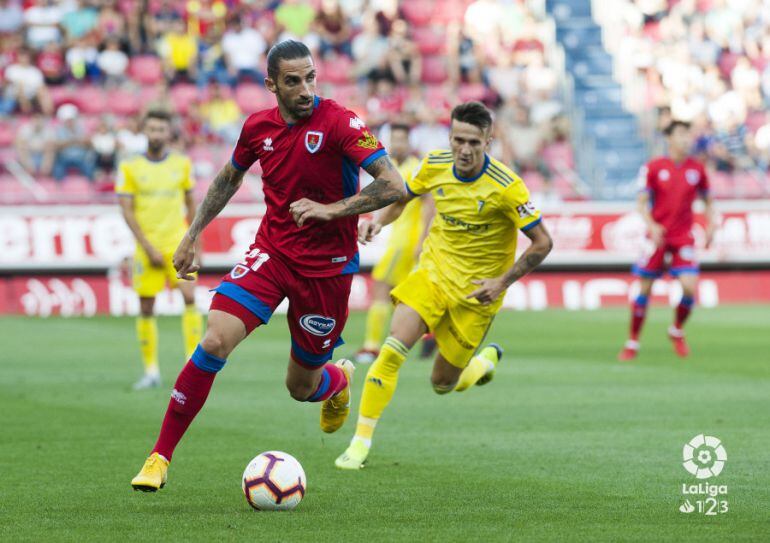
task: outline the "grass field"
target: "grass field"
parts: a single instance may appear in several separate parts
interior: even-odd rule
[[[345,448],[354,428],[351,421],[336,435],[323,435],[318,428],[318,405],[293,402],[283,385],[289,336],[282,318],[256,333],[236,351],[216,381],[210,400],[175,453],[168,487],[155,495],[132,492],[129,483],[153,444],[173,380],[183,364],[178,319],[161,319],[162,368],[167,387],[157,391],[133,394],[129,387],[139,372],[132,319],[49,319],[3,318],[0,345],[0,541],[201,541],[228,540],[308,542],[345,541],[768,541],[770,535],[770,307],[736,307],[697,311],[688,329],[694,355],[685,362],[676,359],[664,335],[671,313],[654,307],[643,337],[643,352],[637,363],[620,365],[614,358],[626,334],[626,310],[587,312],[505,312],[497,318],[490,336],[508,348],[496,380],[486,387],[439,398],[428,383],[429,363],[413,358],[404,366],[397,394],[378,431],[369,465],[360,473],[337,472],[332,461]],[[269,448],[291,452],[304,464],[309,484],[305,500],[293,513],[260,513],[250,510],[239,489],[242,470],[254,455]],[[681,465],[682,444],[700,432],[720,437],[729,456],[723,473],[711,482],[728,485],[729,513],[712,517],[679,513],[683,483],[695,482]],[[345,334],[349,343],[338,354],[350,354],[361,335],[364,315],[353,315]],[[365,367],[357,373],[355,401],[360,390]]]

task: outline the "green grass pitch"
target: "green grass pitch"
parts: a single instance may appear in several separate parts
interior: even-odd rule
[[[412,356],[403,369],[396,397],[383,419],[368,466],[359,473],[339,472],[332,464],[352,435],[356,412],[341,431],[328,437],[318,429],[318,405],[293,402],[283,385],[289,340],[283,316],[256,332],[237,350],[219,376],[206,406],[175,453],[168,486],[157,494],[133,493],[129,484],[154,442],[173,381],[183,363],[179,319],[161,319],[162,390],[134,394],[129,387],[140,371],[132,319],[2,319],[0,380],[0,541],[352,541],[768,541],[770,534],[770,307],[735,307],[696,310],[688,328],[693,354],[687,362],[675,358],[664,334],[672,312],[654,306],[645,330],[640,360],[625,365],[614,361],[627,329],[627,310],[506,312],[497,318],[489,337],[508,348],[496,378],[490,385],[439,398],[428,384],[430,364]],[[308,477],[308,494],[292,513],[252,512],[240,492],[240,475],[250,458],[269,448],[287,451],[301,460]],[[694,482],[681,465],[682,445],[700,432],[720,437],[729,455],[723,473],[711,482],[728,485],[729,513],[713,517],[680,513],[682,483]],[[345,333],[348,343],[337,354],[351,355],[362,333],[363,314],[353,314]],[[354,402],[358,401],[366,367],[356,375]]]

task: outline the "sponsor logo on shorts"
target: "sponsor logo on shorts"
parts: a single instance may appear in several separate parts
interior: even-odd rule
[[[314,314],[303,315],[299,320],[299,323],[302,328],[311,334],[317,336],[327,336],[332,332],[336,324],[336,320],[330,317]]]
[[[232,279],[238,279],[244,276],[248,273],[249,269],[247,266],[240,264],[236,264],[232,270],[231,269],[230,275]]]
[[[694,260],[695,256],[695,252],[694,247],[690,246],[684,246],[679,250],[679,254],[682,259],[687,260]]]

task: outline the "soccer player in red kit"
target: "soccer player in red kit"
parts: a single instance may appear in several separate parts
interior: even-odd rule
[[[674,324],[667,330],[677,356],[686,357],[689,353],[689,348],[685,340],[683,326],[693,307],[699,269],[694,249],[692,204],[698,196],[705,201],[706,229],[706,245],[711,244],[715,225],[713,207],[705,168],[700,162],[688,155],[692,143],[689,124],[682,121],[672,121],[664,131],[668,145],[668,155],[653,159],[641,170],[640,178],[643,188],[638,199],[638,208],[648,228],[648,235],[655,248],[632,269],[640,279],[640,292],[632,306],[630,336],[618,357],[622,362],[634,359],[637,355],[640,347],[639,336],[646,314],[648,302],[654,280],[662,275],[667,267],[670,274],[679,280],[683,291],[682,297],[675,310]]]
[[[245,171],[258,160],[262,167],[266,211],[255,240],[242,260],[224,277],[212,300],[206,334],[176,381],[157,442],[139,474],[131,482],[135,489],[153,492],[165,484],[172,453],[188,427],[205,402],[217,372],[222,369],[230,352],[257,326],[268,323],[274,310],[285,297],[289,299],[288,322],[291,335],[291,348],[286,383],[291,396],[299,401],[322,402],[321,427],[326,433],[338,430],[349,414],[350,384],[353,368],[349,361],[330,362],[348,315],[348,301],[353,273],[358,270],[357,215],[387,206],[405,195],[404,182],[380,144],[356,115],[333,101],[315,96],[316,72],[309,50],[300,42],[289,40],[277,44],[269,51],[266,87],[276,95],[277,107],[252,114],[246,121],[231,160],[216,177],[172,260],[180,278],[189,280],[198,267],[194,263],[195,248],[201,232],[222,209],[241,185]],[[359,166],[375,179],[359,193],[358,179]]]

